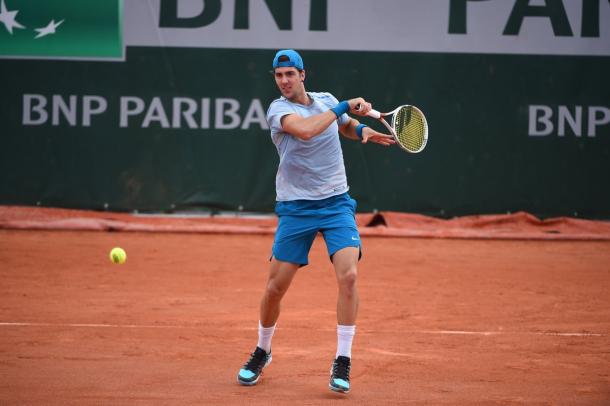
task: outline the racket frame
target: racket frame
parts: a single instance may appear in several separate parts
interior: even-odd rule
[[[399,147],[405,151],[411,153],[418,153],[422,151],[425,147],[427,143],[428,137],[428,128],[427,121],[425,116],[421,110],[415,106],[411,105],[402,105],[389,112],[383,113],[376,110],[372,109],[367,113],[367,116],[378,119],[390,132]],[[418,150],[414,151],[408,149],[403,146],[399,141],[396,131],[396,120],[397,116],[396,114],[402,107],[409,107],[415,110],[423,118],[424,132],[424,137],[423,142],[421,146]],[[389,115],[393,115],[391,125],[386,121],[384,117],[391,116]]]

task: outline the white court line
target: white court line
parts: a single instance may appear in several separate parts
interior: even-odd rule
[[[437,330],[419,330],[412,333],[429,334],[463,335],[480,335],[484,336],[503,335],[533,335],[554,336],[577,337],[602,337],[606,334],[586,332],[579,333],[545,332],[531,332],[487,331],[467,331]]]
[[[80,327],[103,328],[129,328],[133,329],[138,328],[157,328],[161,329],[174,328],[190,328],[187,326],[180,326],[158,325],[136,325],[128,324],[124,325],[112,324],[104,324],[86,323],[82,324],[74,323],[41,323],[31,322],[33,323],[25,322],[0,322],[0,327],[5,326],[35,327]]]
[[[510,335],[527,335],[548,336],[571,337],[605,337],[607,334],[588,332],[556,332],[552,331],[544,332],[539,332],[493,331],[474,331],[452,330],[402,330],[401,333],[412,334],[447,335],[464,335],[487,336]],[[87,323],[48,323],[26,322],[0,322],[0,327],[56,327],[60,328],[64,327],[103,328],[149,329],[194,329],[205,328],[205,325],[147,325],[125,324],[109,324]],[[377,330],[363,330],[358,330],[363,333],[389,333],[389,332]],[[257,330],[257,328],[251,327],[237,328],[240,330]],[[336,331],[333,329],[317,329],[320,331]],[[290,329],[292,328],[278,327],[278,329]]]

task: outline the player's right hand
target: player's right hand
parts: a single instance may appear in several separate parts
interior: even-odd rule
[[[366,102],[362,97],[351,99],[347,101],[350,107],[350,113],[357,115],[364,116],[372,109],[371,103]]]

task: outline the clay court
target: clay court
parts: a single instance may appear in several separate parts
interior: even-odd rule
[[[266,280],[271,233],[220,234],[212,233],[63,231],[0,229],[1,296],[0,322],[0,404],[467,404],[606,405],[610,403],[610,240],[586,240],[413,238],[382,237],[364,234],[364,256],[359,270],[361,303],[354,347],[351,394],[341,395],[328,391],[328,372],[336,347],[335,318],[336,284],[322,239],[316,239],[308,267],[301,269],[285,299],[274,342],[274,358],[257,387],[239,387],[235,375],[256,344],[259,299]],[[129,257],[125,265],[113,265],[107,258],[112,246],[124,247]]]
[[[381,0],[0,0],[0,347],[0,406],[266,405],[610,406],[610,0]],[[277,253],[280,260],[301,262],[300,252],[321,229],[338,250],[362,244],[363,256],[358,268],[359,311],[354,324],[354,250],[340,253],[341,323],[337,319],[338,283],[322,236],[316,236],[307,267],[300,269],[282,302],[277,328],[273,331],[281,282],[271,284],[269,306],[259,315],[278,218],[283,216]],[[255,386],[240,386],[236,376],[247,361],[240,383],[253,383],[267,358],[271,333],[273,359]],[[113,248],[124,248],[127,258],[122,265],[111,261]],[[337,355],[333,386],[349,394],[329,391],[330,368]]]

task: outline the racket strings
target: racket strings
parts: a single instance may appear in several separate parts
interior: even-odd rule
[[[395,118],[394,125],[398,141],[406,150],[413,152],[418,152],[424,147],[426,140],[426,133],[427,125],[424,117],[416,110],[409,106],[405,106],[398,111]]]

